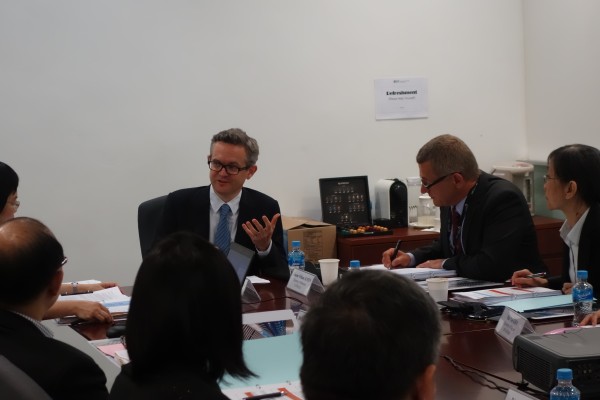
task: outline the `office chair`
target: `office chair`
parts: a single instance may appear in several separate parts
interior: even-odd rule
[[[51,400],[51,398],[33,379],[7,359],[5,356],[0,355],[0,394],[2,395],[2,399],[21,400]]]
[[[138,229],[142,258],[149,252],[156,238],[156,233],[162,218],[163,209],[167,196],[165,195],[142,202],[138,207]]]

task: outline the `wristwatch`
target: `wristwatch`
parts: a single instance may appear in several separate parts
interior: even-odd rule
[[[71,282],[72,289],[72,293],[74,294],[78,293],[78,282],[74,281],[75,282]]]

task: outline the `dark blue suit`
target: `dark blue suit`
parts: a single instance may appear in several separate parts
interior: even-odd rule
[[[450,242],[451,218],[450,207],[441,207],[441,224],[440,239],[431,245],[412,251],[418,264],[431,259],[447,259],[444,264],[444,269],[455,270],[459,276],[498,282],[503,282],[511,277],[514,271],[527,268],[535,272],[546,271],[538,250],[535,228],[524,196],[514,184],[502,178],[481,172],[475,188],[468,196],[463,210],[462,241],[463,255],[454,256]]]
[[[107,399],[106,378],[103,371],[90,357],[79,350],[63,342],[45,336],[33,323],[21,316],[5,310],[0,310],[0,353],[28,375],[44,389],[53,400],[79,400],[84,399],[94,400]]]
[[[210,186],[204,186],[195,188],[182,189],[169,194],[164,209],[162,221],[159,227],[157,236],[158,240],[171,233],[182,230],[195,232],[207,240],[209,236],[210,194]],[[281,213],[278,202],[272,198],[258,191],[243,187],[240,201],[235,242],[256,252],[255,247],[250,238],[242,228],[242,223],[255,219],[262,221],[263,214],[270,219],[277,213]],[[281,219],[278,219],[272,238],[272,245],[270,253],[264,257],[255,256],[248,272],[249,275],[266,275],[282,279],[289,279],[289,273],[286,252],[283,243],[283,231]]]

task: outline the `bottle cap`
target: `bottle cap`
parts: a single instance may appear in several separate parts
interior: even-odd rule
[[[568,368],[561,368],[559,369],[558,369],[556,374],[557,380],[572,380],[573,374],[572,375],[572,370]]]
[[[577,273],[577,278],[580,279],[588,279],[588,271],[586,270],[578,270]]]
[[[298,240],[294,240],[293,242],[292,240],[292,247],[300,247],[300,243],[302,243]]]
[[[360,266],[360,261],[358,260],[351,260],[349,266],[351,268],[359,268]]]

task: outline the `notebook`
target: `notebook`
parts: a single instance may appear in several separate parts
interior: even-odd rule
[[[230,249],[227,258],[233,267],[236,273],[241,285],[244,281],[252,260],[254,256],[255,252],[235,242],[231,242]]]

